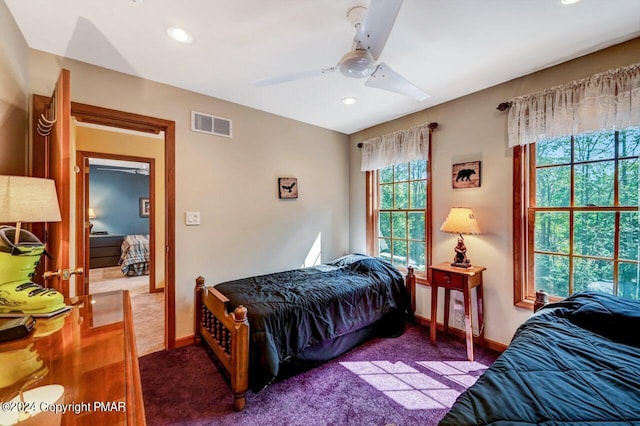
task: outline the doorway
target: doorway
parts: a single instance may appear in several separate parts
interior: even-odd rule
[[[173,121],[73,102],[70,102],[70,109],[60,108],[58,120],[63,121],[62,116],[73,116],[78,122],[95,124],[114,128],[132,130],[154,135],[163,134],[164,163],[161,167],[164,171],[163,188],[164,199],[163,220],[158,224],[164,230],[165,242],[158,250],[164,262],[163,268],[165,280],[164,287],[164,312],[164,348],[171,349],[175,347],[175,230],[175,125]],[[89,270],[89,233],[84,231],[89,225],[90,219],[83,199],[85,196],[84,191],[76,191],[75,206],[69,213],[75,224],[73,235],[70,242],[74,250],[75,264]],[[48,154],[48,138],[39,136],[34,131],[32,140],[33,144],[33,173],[46,169]],[[33,95],[33,115],[34,123],[52,100],[48,97]],[[85,294],[84,276],[78,274],[75,284],[75,295]],[[77,172],[75,182],[66,181],[74,189],[84,188],[84,175]],[[75,152],[62,152],[68,157],[75,158]]]
[[[88,236],[88,269],[85,274],[85,294],[92,294],[123,290],[129,290],[138,357],[164,349],[164,301],[163,288],[157,285],[155,246],[156,246],[155,217],[151,212],[164,207],[164,198],[157,200],[155,195],[155,159],[77,151],[77,163],[80,167],[80,174],[89,178],[84,180],[88,188],[78,188],[78,192],[84,192],[85,210],[89,212],[89,226],[84,228]],[[132,137],[107,128],[95,130],[116,139],[127,139]],[[82,146],[81,138],[88,136],[79,130],[76,146]],[[164,235],[161,231],[160,240],[164,241]]]

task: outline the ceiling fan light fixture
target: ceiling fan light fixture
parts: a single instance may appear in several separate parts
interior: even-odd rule
[[[370,76],[376,70],[376,63],[369,51],[362,49],[357,49],[347,53],[341,58],[339,66],[340,71],[344,76],[352,78],[361,78]]]

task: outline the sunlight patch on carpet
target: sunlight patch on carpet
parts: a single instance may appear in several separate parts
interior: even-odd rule
[[[444,384],[422,373],[418,373],[414,374],[406,374],[396,375],[396,377],[413,387],[415,389],[447,389],[448,387]]]
[[[417,410],[450,408],[461,393],[444,383],[419,371],[403,362],[377,361],[361,361],[359,362],[340,362],[340,364],[395,402],[407,409]],[[471,386],[488,366],[477,362],[461,361],[419,361],[415,363],[433,372],[445,379],[452,381],[465,388]]]
[[[412,390],[411,386],[400,380],[394,376],[389,374],[376,374],[372,375],[368,374],[359,376],[368,383],[377,389],[381,391],[394,390]]]
[[[445,407],[433,399],[421,392],[416,390],[411,391],[392,391],[384,392],[385,395],[407,409],[413,410],[422,409],[441,409]]]
[[[372,363],[377,366],[385,370],[386,372],[394,374],[409,373],[417,373],[419,372],[415,369],[402,362],[397,362],[393,363],[388,361],[373,361]]]
[[[442,390],[428,390],[422,391],[431,398],[437,401],[447,408],[451,408],[457,398],[461,393],[457,391],[452,389],[446,389]]]
[[[476,376],[466,375],[448,375],[447,378],[465,387],[468,387],[472,385],[476,382],[477,378]]]
[[[358,375],[377,374],[385,374],[386,372],[383,368],[377,367],[374,363],[367,361],[361,362],[343,362],[339,363],[354,373]]]

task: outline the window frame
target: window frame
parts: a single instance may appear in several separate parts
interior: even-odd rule
[[[366,171],[365,182],[366,206],[366,250],[368,255],[376,256],[378,252],[378,231],[379,227],[378,218],[379,208],[381,196],[380,177],[380,170]],[[431,150],[432,141],[431,134],[432,130],[429,130],[429,137],[428,152],[426,160],[426,202],[424,211],[425,215],[425,271],[415,271],[416,281],[422,284],[427,284],[427,272],[428,268],[431,264],[432,254],[432,207]],[[397,268],[406,274],[407,268],[399,266]],[[408,211],[416,209],[399,209],[396,211]]]
[[[514,305],[526,308],[533,309],[535,298],[535,265],[534,260],[535,252],[535,213],[542,211],[565,211],[569,213],[569,251],[566,255],[569,259],[569,294],[573,294],[574,290],[573,281],[573,262],[574,258],[601,259],[596,256],[581,255],[574,252],[574,229],[573,220],[575,212],[616,212],[615,219],[616,226],[613,245],[614,251],[612,258],[613,267],[614,292],[618,290],[618,264],[627,262],[618,258],[620,212],[639,212],[639,207],[619,206],[619,161],[627,158],[618,156],[619,131],[615,131],[615,153],[614,157],[615,165],[613,180],[615,200],[613,206],[575,206],[575,168],[586,162],[576,161],[573,155],[568,164],[571,168],[570,187],[570,202],[568,207],[536,207],[536,144],[532,143],[525,146],[515,146],[513,150],[513,239],[514,271]],[[577,135],[571,135],[572,153],[575,148],[575,139]],[[550,301],[560,301],[563,297],[551,296]],[[586,164],[597,163],[602,160],[595,160]]]

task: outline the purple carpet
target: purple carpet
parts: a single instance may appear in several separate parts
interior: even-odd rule
[[[139,358],[147,423],[151,425],[348,425],[435,425],[442,418],[458,395],[474,382],[477,377],[497,358],[498,353],[475,346],[476,362],[467,362],[464,340],[439,334],[437,347],[428,344],[428,328],[413,324],[399,338],[375,339],[319,367],[275,383],[258,393],[247,392],[247,408],[242,412],[233,412],[231,391],[202,347],[192,346],[150,354]]]

